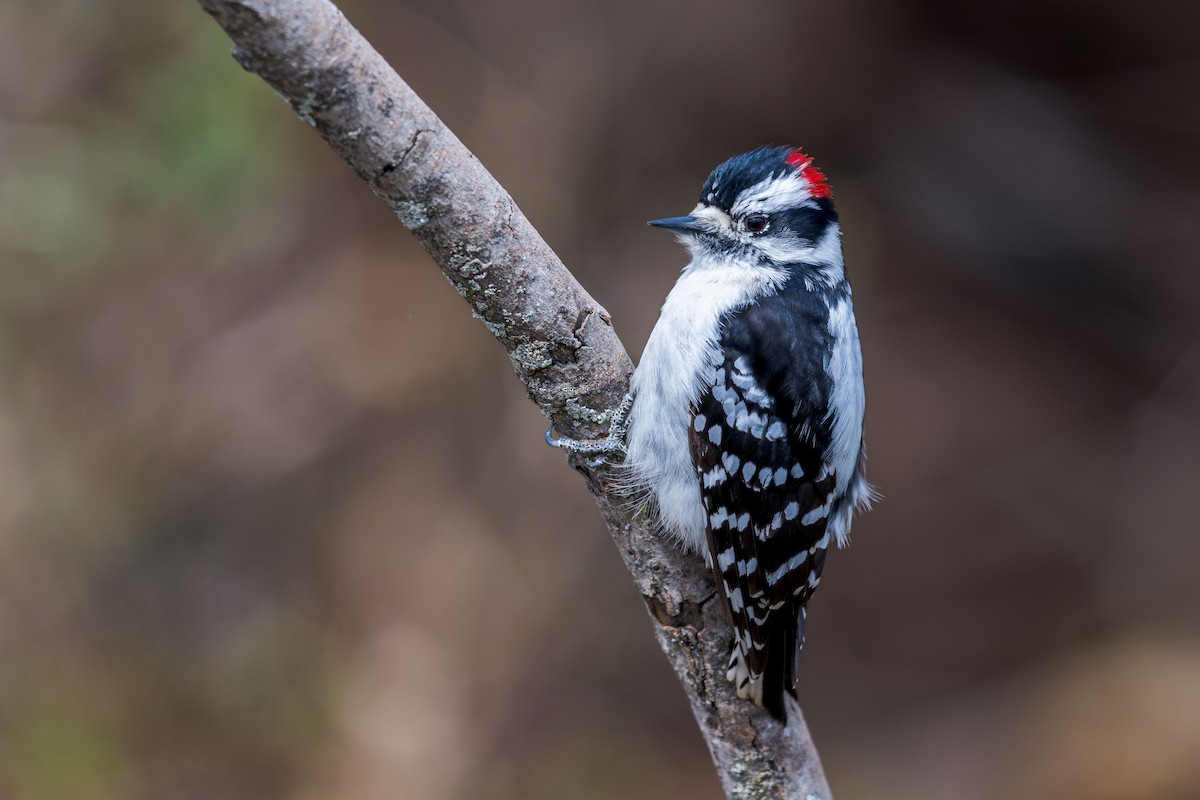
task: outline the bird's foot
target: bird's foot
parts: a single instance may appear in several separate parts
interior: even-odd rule
[[[633,401],[633,395],[628,393],[613,414],[608,436],[597,440],[577,440],[566,437],[553,438],[553,424],[547,431],[545,437],[547,443],[552,447],[583,455],[590,455],[596,457],[585,461],[590,468],[595,468],[603,464],[609,455],[626,453],[625,438],[627,431],[629,414]]]

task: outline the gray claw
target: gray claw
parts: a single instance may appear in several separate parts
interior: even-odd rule
[[[614,412],[608,438],[592,441],[579,441],[566,437],[553,438],[553,424],[549,427],[545,435],[545,441],[549,446],[582,455],[595,455],[599,456],[586,462],[589,467],[596,468],[603,463],[608,455],[625,452],[625,439],[628,421],[628,415],[633,402],[633,396],[628,393]]]

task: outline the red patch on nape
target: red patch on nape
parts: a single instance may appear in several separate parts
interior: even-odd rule
[[[811,195],[815,197],[832,198],[832,190],[827,182],[827,178],[821,170],[813,165],[813,159],[806,155],[801,149],[795,148],[786,159],[787,163],[800,172],[801,177],[808,183]]]

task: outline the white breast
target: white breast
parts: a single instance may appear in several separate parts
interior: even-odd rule
[[[782,271],[772,268],[699,259],[689,264],[667,297],[659,319],[648,340],[631,385],[635,398],[628,427],[626,464],[631,488],[653,502],[664,532],[677,538],[689,549],[704,551],[706,535],[699,483],[690,457],[688,434],[691,412],[720,358],[718,343],[720,316],[777,290],[786,277]]]
[[[851,300],[848,295],[830,309],[829,326],[833,339],[833,349],[826,368],[832,380],[830,407],[832,438],[824,459],[832,468],[836,477],[835,496],[840,497],[849,494],[848,502],[841,504],[841,512],[831,519],[829,525],[840,547],[848,542],[852,513],[856,506],[869,504],[873,493],[858,471],[865,405],[860,344]]]

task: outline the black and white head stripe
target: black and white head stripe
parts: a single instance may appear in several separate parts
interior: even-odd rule
[[[735,215],[744,213],[756,207],[769,212],[801,207],[807,204],[815,205],[822,199],[828,200],[833,196],[823,174],[812,165],[812,160],[794,147],[764,147],[729,159],[714,169],[701,191],[701,202],[721,209]]]
[[[701,200],[691,214],[698,224],[680,238],[697,259],[707,253],[745,261],[757,261],[765,265],[798,264],[820,265],[824,268],[810,277],[828,285],[841,279],[842,265],[838,219],[824,175],[810,164],[812,160],[794,148],[763,148],[728,160],[713,172],[702,191]]]

